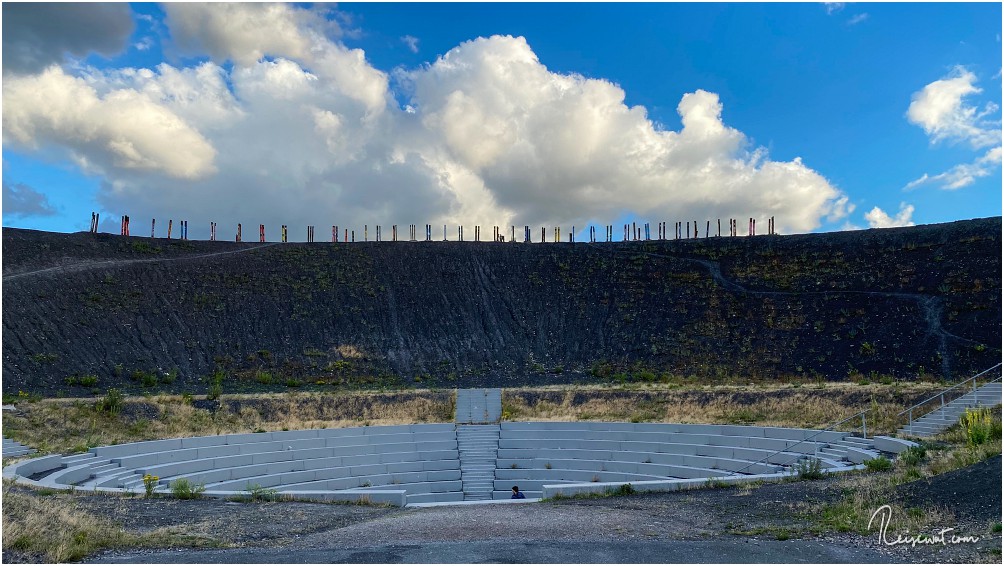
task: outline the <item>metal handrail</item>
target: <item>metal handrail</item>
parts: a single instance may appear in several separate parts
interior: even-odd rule
[[[731,471],[729,475],[733,475],[741,472],[756,464],[762,463],[777,455],[814,438],[825,432],[831,432],[838,426],[850,420],[860,416],[862,421],[862,437],[867,439],[867,433],[865,415],[873,409],[869,408],[848,417],[842,420],[832,424],[797,442],[780,450],[776,451],[761,459],[750,463],[746,466],[737,470]]]
[[[941,397],[946,393],[971,381],[976,379],[989,372],[1002,366],[1002,363],[999,363],[994,366],[977,374],[942,391],[941,392],[915,404],[907,409],[897,414],[897,416],[901,416],[911,410],[925,404],[930,401],[936,398]],[[989,382],[993,382],[1002,379],[999,377]]]
[[[975,392],[977,388],[976,385],[976,380],[980,377],[1002,366],[1002,363],[999,363],[981,372],[938,393],[922,401],[917,403],[896,415],[898,417],[908,413],[908,420],[907,429],[910,434],[913,434],[913,410],[933,400],[940,398],[940,408],[936,410],[943,410],[945,406],[945,394],[970,382],[973,386],[971,392]],[[1000,375],[998,377],[986,383],[991,383],[1001,380]],[[964,393],[958,397],[963,397]]]

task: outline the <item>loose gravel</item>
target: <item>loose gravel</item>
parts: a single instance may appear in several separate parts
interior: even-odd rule
[[[459,561],[500,556],[499,551],[515,544],[525,547],[525,560],[549,561],[564,548],[581,560],[585,548],[602,548],[607,561],[616,562],[615,549],[658,558],[660,549],[674,549],[684,554],[664,556],[666,562],[704,561],[698,549],[755,547],[767,561],[800,561],[794,549],[811,549],[818,561],[958,563],[1000,561],[1000,534],[990,534],[992,521],[1000,519],[1000,457],[957,472],[904,486],[890,503],[943,506],[965,520],[954,526],[959,535],[980,534],[979,543],[912,547],[882,545],[875,534],[832,533],[812,534],[807,513],[817,505],[839,502],[845,493],[839,477],[815,481],[591,499],[570,499],[537,503],[401,508],[298,502],[240,503],[203,500],[188,501],[83,495],[54,495],[54,499],[74,497],[85,511],[114,520],[133,532],[171,526],[188,534],[210,536],[232,548],[220,551],[113,551],[92,556],[88,561],[165,562],[188,560],[202,562],[286,561],[318,560],[366,562],[395,561],[431,561],[438,549]],[[4,552],[4,562],[23,562],[31,559]],[[961,485],[973,485],[962,499],[956,499]]]

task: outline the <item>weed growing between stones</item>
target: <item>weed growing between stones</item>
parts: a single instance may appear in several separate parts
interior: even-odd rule
[[[822,462],[817,458],[802,458],[795,464],[795,470],[799,479],[806,480],[815,480],[822,479],[825,475],[822,469]]]
[[[921,445],[916,446],[912,446],[899,454],[897,459],[907,466],[913,467],[919,465],[926,457],[926,449]]]
[[[874,472],[889,471],[892,467],[892,463],[886,456],[881,456],[865,461],[864,464],[867,470]]]
[[[232,498],[237,501],[254,502],[263,502],[276,501],[278,497],[278,493],[275,489],[265,488],[258,484],[248,484],[245,490],[248,496],[240,497],[240,496]]]
[[[205,490],[204,484],[194,484],[184,477],[171,482],[170,486],[172,493],[175,498],[184,500],[201,498]]]
[[[156,476],[149,474],[145,474],[142,478],[145,490],[145,497],[149,498],[154,495],[154,490],[160,478]]]

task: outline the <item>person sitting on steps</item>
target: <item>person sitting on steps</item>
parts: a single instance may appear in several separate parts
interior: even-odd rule
[[[519,490],[518,486],[514,485],[512,488],[512,492],[511,499],[525,499],[525,495],[521,492]]]

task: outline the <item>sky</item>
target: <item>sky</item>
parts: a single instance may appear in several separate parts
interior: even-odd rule
[[[468,240],[475,226],[521,226],[575,228],[580,239],[588,226],[613,224],[617,240],[624,222],[668,223],[736,218],[757,218],[761,227],[773,216],[778,233],[803,233],[927,224],[1001,215],[1001,3],[607,4],[406,3],[280,4],[24,4],[4,2],[2,42],[3,226],[64,232],[87,230],[92,210],[101,214],[101,231],[118,233],[120,215],[130,215],[132,235],[148,235],[153,217],[163,238],[168,220],[188,220],[191,239],[208,239],[210,222],[217,222],[219,238],[231,239],[240,222],[246,239],[262,223],[270,241],[288,224],[291,240],[305,240],[307,224],[317,226],[318,240],[330,239],[330,228],[382,227],[433,224],[433,235],[463,223]]]

